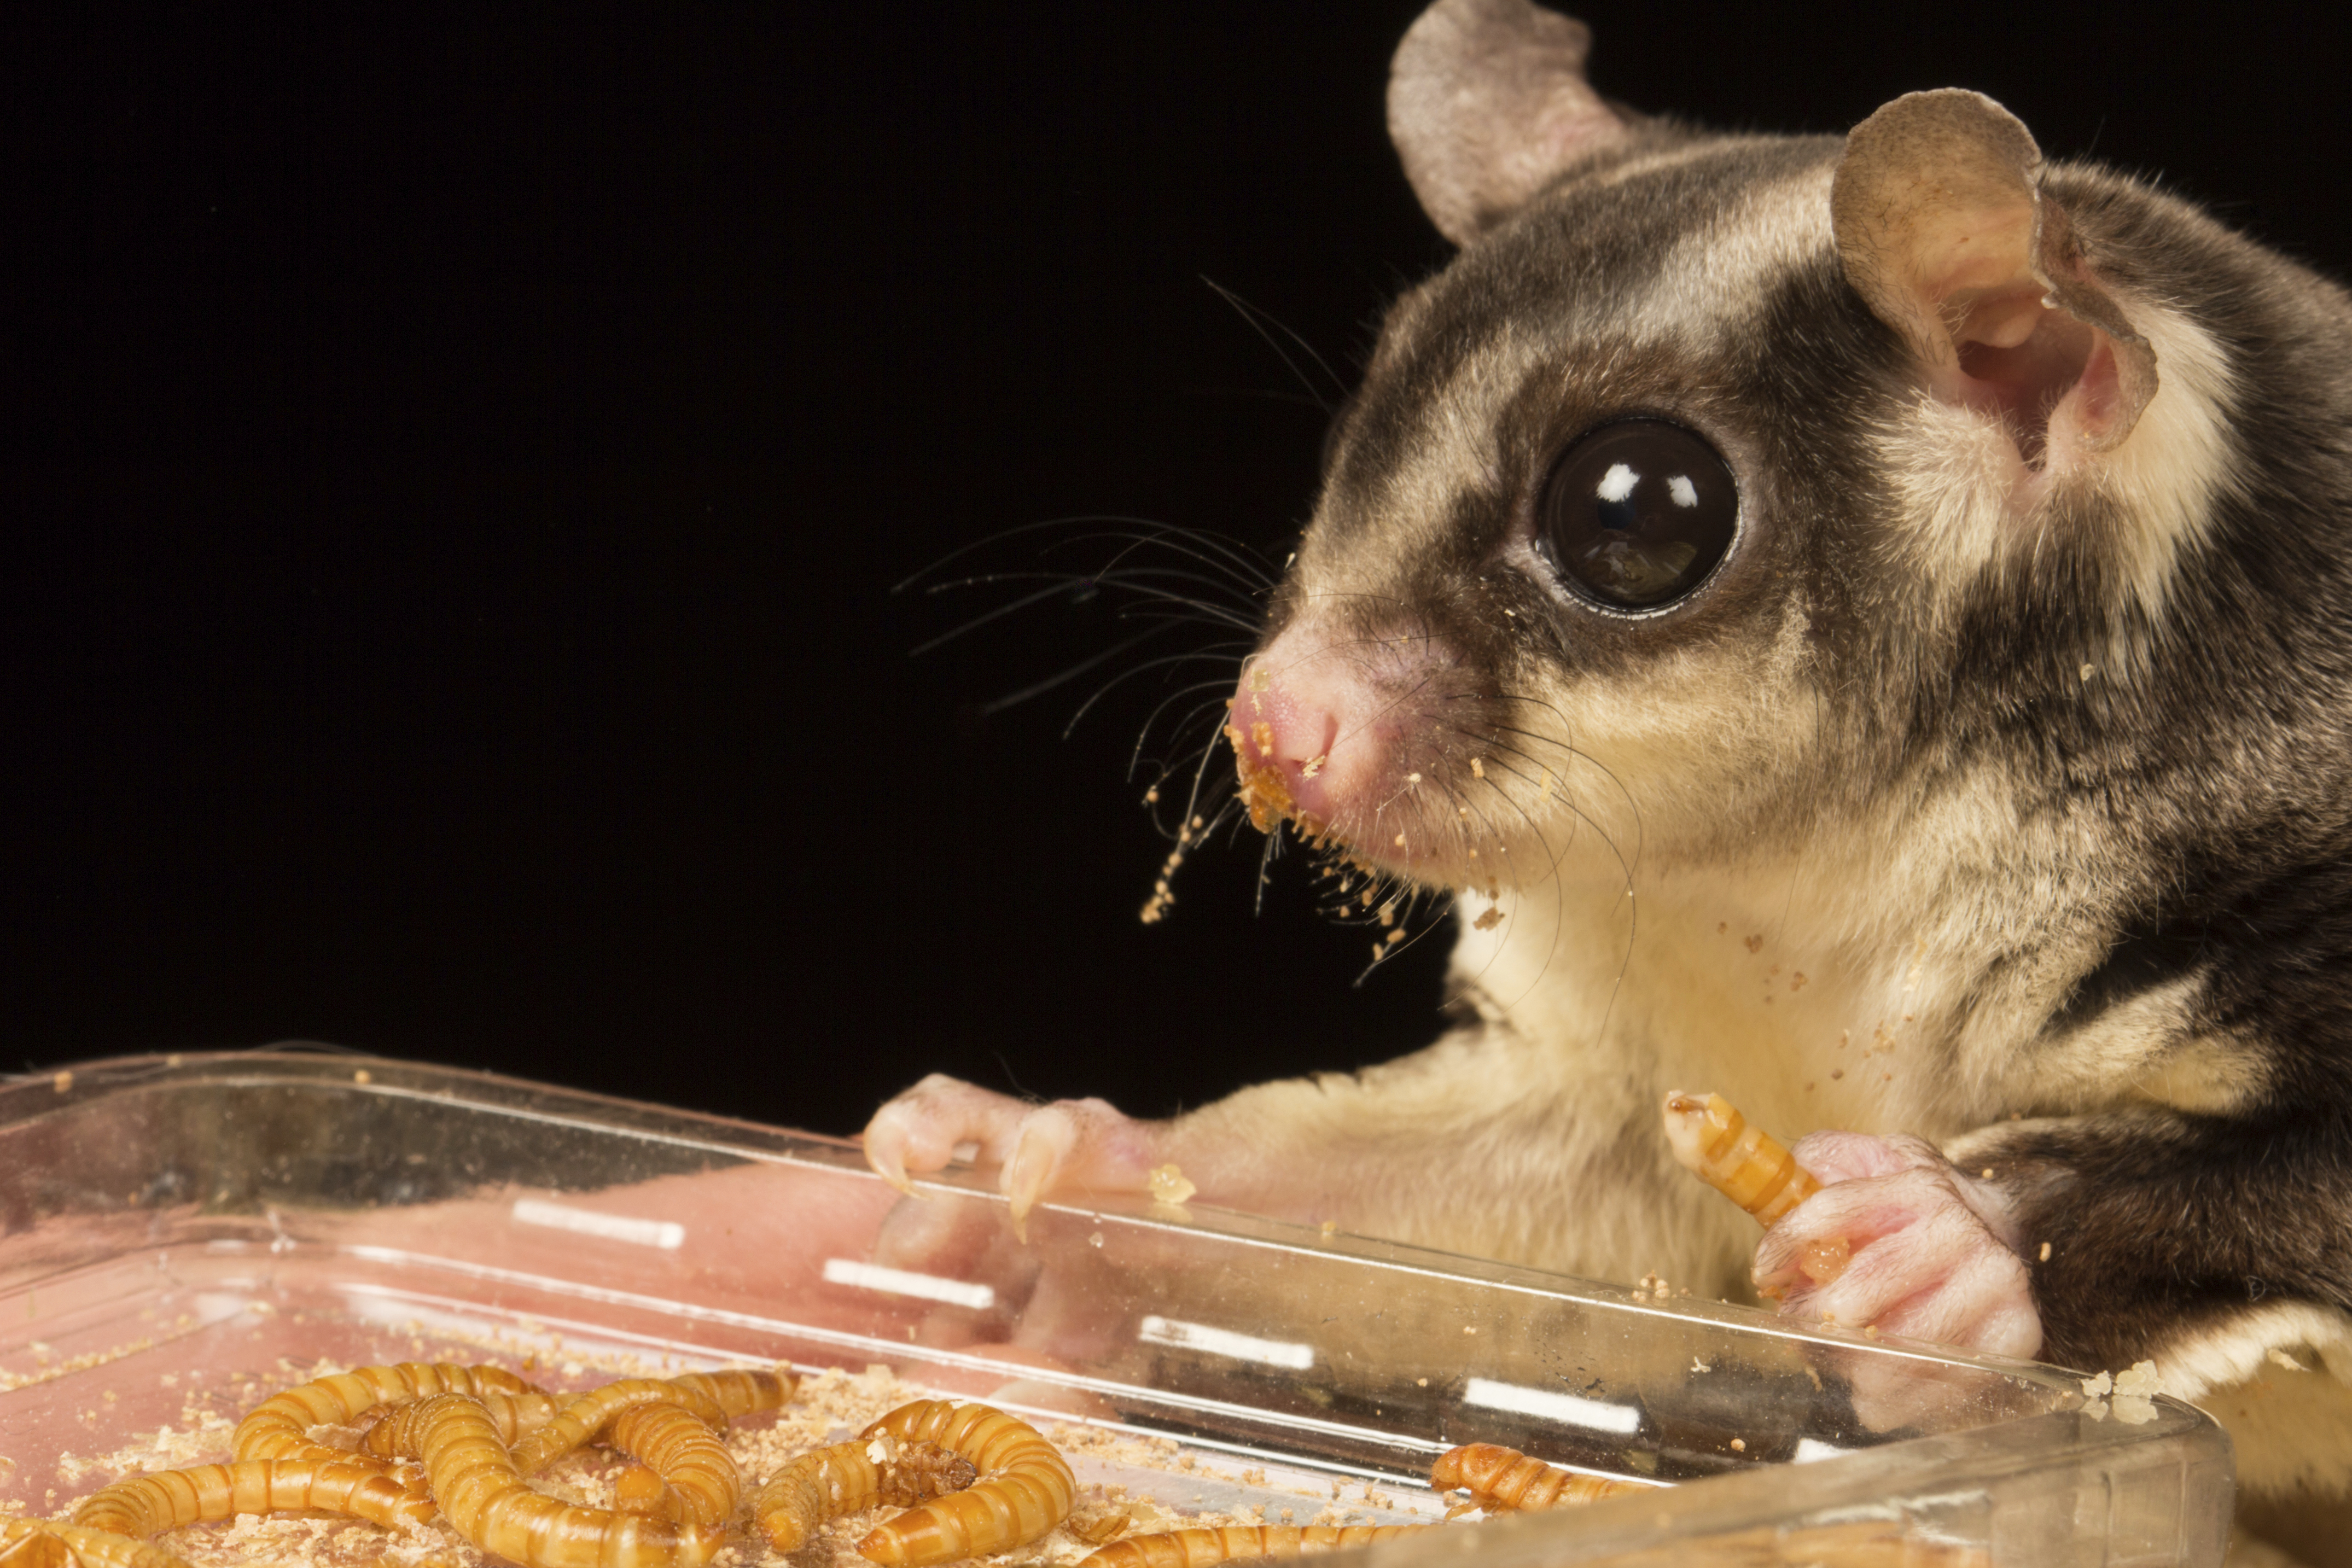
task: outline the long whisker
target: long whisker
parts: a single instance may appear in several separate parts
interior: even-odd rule
[[[1126,540],[1139,538],[1169,543],[1171,547],[1213,550],[1255,591],[1271,584],[1273,573],[1235,542],[1206,529],[1181,529],[1152,519],[1115,514],[1079,514],[1019,525],[997,531],[951,550],[892,586],[891,592],[903,592],[955,561],[978,551],[1022,536],[1050,530],[1098,526],[1143,530],[1140,534],[1126,532],[1104,536]]]
[[[1108,694],[1124,682],[1160,668],[1190,663],[1205,661],[1225,664],[1229,660],[1204,653],[1188,653],[1165,656],[1144,662],[1109,678],[1080,705],[1064,727],[1063,737],[1067,738],[1090,710]],[[1154,710],[1154,716],[1170,701],[1187,694],[1205,689],[1222,688],[1226,682],[1205,682],[1186,686],[1171,695]]]
[[[1201,280],[1236,310],[1300,382],[1301,385],[1328,416],[1335,409],[1262,322],[1271,322],[1300,348],[1331,382],[1343,400],[1348,394],[1348,387],[1305,339],[1275,318],[1244,301],[1240,296],[1203,275]]]
[[[1169,630],[1173,622],[1152,627],[1106,650],[1055,675],[981,706],[978,711],[981,716],[989,716],[1055,689]]]
[[[1169,706],[1193,693],[1204,690],[1223,691],[1230,689],[1230,683],[1220,681],[1193,684],[1170,694],[1155,707],[1139,732],[1130,761],[1129,773],[1130,778],[1140,766],[1143,748],[1153,728]],[[1177,736],[1202,713],[1213,711],[1220,706],[1217,698],[1211,698],[1193,706],[1173,727]]]

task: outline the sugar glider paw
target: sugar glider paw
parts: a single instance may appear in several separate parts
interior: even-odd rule
[[[2030,1359],[2041,1347],[2042,1330],[2026,1266],[2012,1243],[2011,1205],[1998,1186],[1956,1168],[1930,1145],[1917,1138],[1823,1132],[1802,1140],[1793,1151],[1800,1165],[1826,1185],[1768,1230],[1755,1256],[1754,1277],[1759,1291],[1780,1298],[1783,1314],[1818,1318],[2000,1355]]]
[[[887,1181],[913,1197],[912,1176],[941,1169],[960,1154],[981,1166],[994,1166],[1018,1226],[1037,1201],[1057,1191],[1147,1191],[1156,1126],[1127,1117],[1100,1099],[1067,1100],[1039,1104],[988,1091],[942,1074],[932,1074],[880,1107],[864,1132],[867,1162]]]

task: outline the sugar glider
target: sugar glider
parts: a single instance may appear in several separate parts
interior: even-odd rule
[[[1955,89],[1898,98],[1843,138],[1714,134],[1608,103],[1585,79],[1586,29],[1523,0],[1439,0],[1403,38],[1389,88],[1391,130],[1421,203],[1460,255],[1396,302],[1331,443],[1318,504],[1234,694],[1229,734],[1247,808],[1377,879],[1455,894],[1454,1026],[1426,1051],[1366,1071],[1262,1084],[1166,1123],[1130,1120],[1099,1101],[1029,1104],[935,1076],[884,1106],[866,1134],[876,1167],[899,1180],[976,1143],[1019,1209],[1054,1192],[1144,1186],[1150,1166],[1175,1161],[1206,1201],[1606,1279],[1654,1271],[1708,1292],[1780,1291],[1783,1310],[2094,1370],[2156,1360],[2164,1384],[2227,1420],[2250,1488],[2352,1487],[2352,298],[2140,180],[2043,156],[2023,125],[1988,98]],[[1720,1091],[1832,1183],[1767,1236],[1673,1164],[1658,1108],[1672,1087]],[[1793,1266],[1802,1242],[1835,1237],[1854,1249],[1844,1274],[1816,1286]]]

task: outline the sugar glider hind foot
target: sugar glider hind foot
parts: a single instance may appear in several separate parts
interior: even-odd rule
[[[999,1188],[1010,1201],[1013,1223],[1021,1225],[1038,1200],[1058,1193],[1147,1192],[1157,1128],[1128,1117],[1101,1099],[1066,1100],[1041,1104],[989,1091],[937,1072],[883,1104],[862,1135],[866,1160],[878,1174],[912,1197],[912,1176],[938,1172],[964,1153],[972,1164],[996,1169]]]

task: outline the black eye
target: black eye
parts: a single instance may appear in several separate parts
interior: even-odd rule
[[[1707,578],[1727,551],[1738,526],[1738,491],[1730,470],[1711,445],[1693,433],[1659,420],[1632,419],[1602,426],[1576,440],[1559,462],[1539,500],[1537,519],[1540,538],[1570,586],[1606,607],[1633,610],[1654,609],[1685,596]]]

